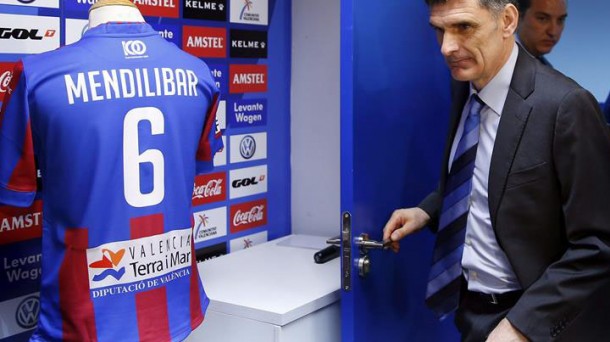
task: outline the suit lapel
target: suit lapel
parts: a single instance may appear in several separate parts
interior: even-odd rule
[[[510,87],[501,117],[492,154],[488,186],[488,192],[489,206],[492,224],[495,230],[497,212],[503,196],[508,175],[532,108],[532,106],[526,102],[526,98],[534,91],[536,72],[536,61],[520,48],[519,54]]]

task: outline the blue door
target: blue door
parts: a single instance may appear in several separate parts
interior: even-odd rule
[[[435,187],[440,171],[442,155],[448,124],[450,76],[440,54],[440,49],[428,24],[428,11],[423,0],[391,0],[377,1],[341,0],[341,142],[342,274],[342,341],[347,342],[436,341],[459,341],[451,319],[439,323],[425,306],[424,295],[434,237],[427,231],[404,239],[399,254],[375,249],[369,250],[366,259],[357,244],[361,234],[368,234],[368,239],[380,241],[382,228],[394,209],[413,206]]]

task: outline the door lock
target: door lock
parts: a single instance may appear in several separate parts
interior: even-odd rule
[[[371,263],[370,258],[368,255],[369,250],[376,249],[384,250],[388,248],[388,243],[381,242],[369,239],[369,234],[363,233],[354,239],[354,245],[358,247],[359,251],[359,256],[354,259],[354,265],[358,270],[359,277],[366,277],[371,269]],[[326,241],[328,244],[336,246],[341,246],[341,243],[347,241],[340,236],[331,238]],[[344,249],[344,253],[346,254],[351,252],[351,248],[348,247],[347,252]],[[344,269],[343,271],[344,275],[350,272]],[[344,254],[344,263],[347,258]],[[343,281],[346,281],[345,276]]]
[[[370,271],[370,259],[368,255],[364,255],[355,260],[355,265],[358,269],[358,273],[360,277],[365,277]]]
[[[358,273],[360,277],[366,277],[371,270],[371,263],[370,259],[368,255],[368,251],[374,249],[379,249],[384,250],[388,248],[388,244],[369,239],[369,235],[363,232],[361,235],[355,238],[354,244],[359,247],[360,257],[355,260],[355,265],[358,269]]]

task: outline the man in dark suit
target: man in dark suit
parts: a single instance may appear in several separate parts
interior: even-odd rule
[[[606,341],[608,334],[607,320],[609,316],[610,272],[610,138],[597,103],[591,94],[555,70],[544,67],[515,42],[514,34],[519,18],[515,0],[426,0],[430,10],[430,24],[435,30],[444,56],[454,79],[452,117],[439,189],[428,196],[417,207],[395,210],[384,229],[384,237],[394,251],[398,251],[400,239],[428,225],[437,235],[425,302],[442,318],[456,310],[455,321],[464,341]]]

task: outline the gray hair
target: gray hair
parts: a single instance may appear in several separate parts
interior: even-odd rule
[[[483,7],[489,10],[495,15],[499,14],[505,7],[505,6],[509,4],[513,4],[519,10],[519,1],[515,0],[478,0],[479,4]],[[450,0],[425,0],[426,4],[430,7],[437,5],[444,4]]]

